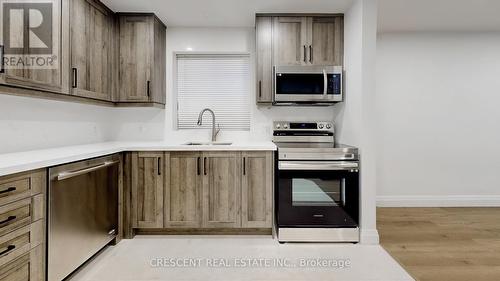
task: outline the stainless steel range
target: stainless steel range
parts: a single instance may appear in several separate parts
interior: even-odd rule
[[[359,157],[357,148],[335,143],[334,124],[330,122],[299,122],[277,121],[274,125],[273,140],[278,146],[276,172],[276,211],[278,238],[279,242],[359,242]]]

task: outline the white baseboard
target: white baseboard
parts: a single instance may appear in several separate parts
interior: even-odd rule
[[[360,242],[361,244],[372,245],[378,245],[379,243],[379,235],[377,230],[375,229],[365,229],[361,228],[360,231]]]
[[[500,195],[455,195],[451,196],[377,196],[377,206],[380,207],[500,207]]]

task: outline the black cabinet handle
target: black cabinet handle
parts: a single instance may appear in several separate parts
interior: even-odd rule
[[[206,162],[207,158],[208,157],[204,157],[204,164],[203,162],[204,166],[203,169],[204,167],[204,175],[207,175],[207,160]]]
[[[16,190],[16,187],[10,187],[4,190],[0,191],[0,194],[8,193]]]
[[[0,60],[1,58],[0,67],[0,73],[5,73],[4,55],[4,45],[0,45]]]
[[[14,245],[9,245],[4,251],[0,252],[0,256],[1,256],[10,252],[16,248],[16,246]]]
[[[262,82],[263,81],[259,80],[259,97],[262,97]]]
[[[8,218],[2,221],[0,221],[0,225],[2,225],[14,220],[18,217],[15,216],[9,216]]]
[[[150,87],[151,89],[150,84],[151,84],[149,80],[147,82],[147,96],[150,97]]]
[[[197,160],[197,175],[200,175],[200,165],[201,157],[198,157]]]
[[[158,157],[157,162],[158,160],[158,175],[161,175],[162,166],[161,163],[161,157]]]
[[[243,175],[246,175],[246,157],[244,157],[243,160]]]
[[[306,55],[306,45],[303,45],[303,51],[304,53],[303,58],[304,62],[307,62]]]
[[[309,62],[312,63],[313,59],[313,52],[312,45],[309,45]]]
[[[72,82],[72,88],[77,88],[77,68],[72,68],[73,80],[72,78],[73,82],[72,80],[73,84]]]

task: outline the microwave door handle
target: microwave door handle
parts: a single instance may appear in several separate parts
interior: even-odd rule
[[[324,85],[323,94],[326,98],[328,88],[327,86],[328,80],[327,73],[326,69],[323,69],[323,71]]]
[[[276,87],[276,66],[273,66],[272,72],[273,70],[272,81],[272,87],[273,89],[272,88],[273,94],[273,101],[276,100],[276,96],[277,92]]]

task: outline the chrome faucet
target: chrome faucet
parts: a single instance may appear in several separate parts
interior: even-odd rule
[[[200,112],[199,117],[197,123],[198,126],[201,126],[203,121],[203,116],[206,111],[210,112],[212,115],[212,137],[211,141],[214,142],[216,141],[216,138],[220,130],[219,128],[215,129],[216,123],[215,118],[215,114],[211,109],[207,108],[205,108]]]

